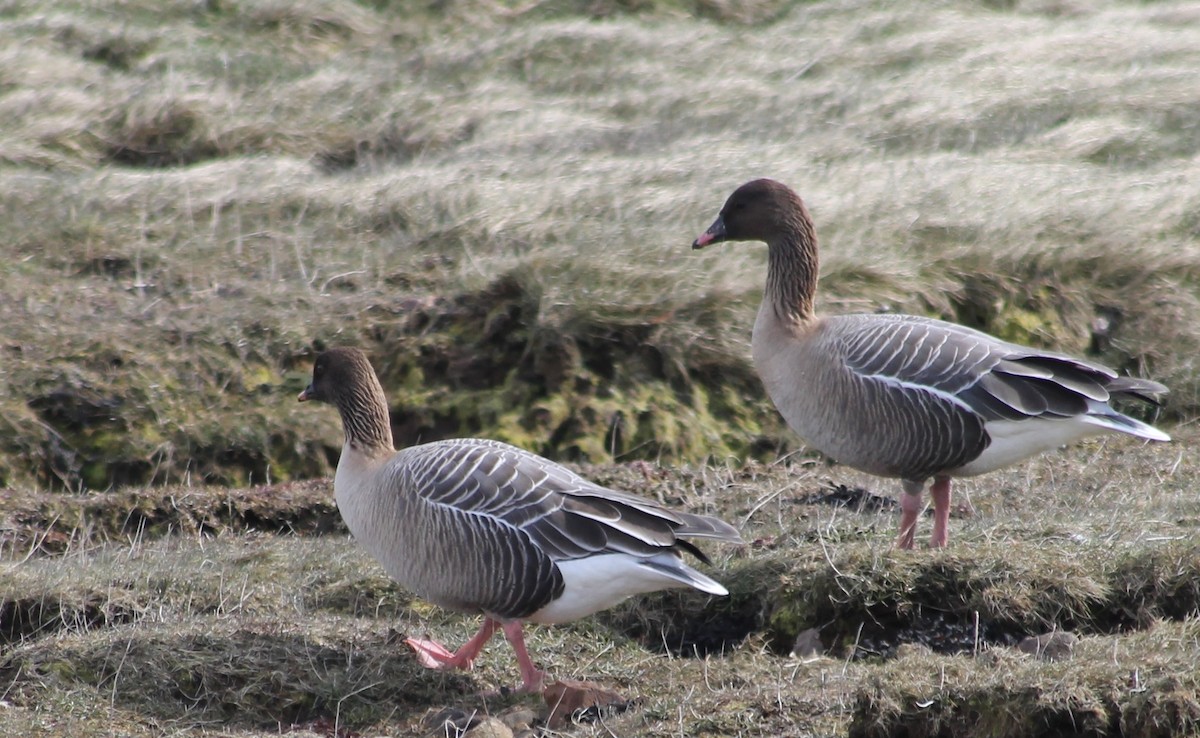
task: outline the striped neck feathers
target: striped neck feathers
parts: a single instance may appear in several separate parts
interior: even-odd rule
[[[371,456],[394,452],[389,412],[384,393],[374,374],[370,372],[368,381],[356,384],[339,394],[335,403],[342,420],[347,444],[353,449]]]
[[[800,204],[798,208],[784,216],[777,235],[768,242],[768,271],[765,297],[770,303],[776,316],[781,322],[800,327],[812,321],[814,317],[814,303],[819,271],[817,240],[814,226],[804,206]]]

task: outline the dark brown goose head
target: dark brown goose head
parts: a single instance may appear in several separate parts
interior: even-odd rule
[[[698,249],[723,241],[761,241],[771,244],[781,239],[795,239],[797,235],[811,233],[813,229],[807,210],[798,195],[785,185],[770,179],[756,179],[742,185],[730,195],[713,224],[693,242],[693,248]]]
[[[299,402],[315,401],[334,405],[339,411],[348,443],[359,447],[389,450],[393,449],[388,407],[382,387],[366,355],[357,348],[341,347],[327,350],[318,356],[314,362],[312,382],[298,396]]]

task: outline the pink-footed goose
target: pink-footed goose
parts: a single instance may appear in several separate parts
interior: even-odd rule
[[[355,348],[334,348],[316,357],[311,384],[298,396],[300,401],[316,400],[336,406],[346,437],[333,484],[338,509],[353,535],[396,581],[426,600],[449,609],[485,615],[481,630],[455,653],[432,640],[407,639],[423,665],[430,668],[468,668],[497,629],[502,630],[516,653],[522,677],[521,691],[539,690],[545,675],[534,666],[523,642],[522,622],[562,624],[610,607],[634,594],[687,586],[716,595],[729,594],[722,585],[685,564],[681,555],[684,551],[707,563],[706,557],[686,538],[705,538],[741,544],[736,529],[717,518],[672,511],[644,498],[596,485],[554,462],[504,443],[479,439],[445,440],[395,451],[384,392],[366,356]]]
[[[1157,441],[1170,441],[1169,435],[1113,409],[1108,402],[1116,396],[1153,402],[1168,389],[1157,382],[1124,376],[1092,362],[1009,343],[972,329],[939,320],[907,315],[861,314],[821,317],[813,314],[818,275],[818,250],[814,225],[800,197],[788,187],[771,179],[760,179],[743,184],[727,200],[712,226],[693,242],[694,250],[722,241],[764,241],[768,247],[767,283],[752,333],[752,360],[773,402],[791,428],[810,445],[839,462],[871,474],[901,479],[904,492],[898,547],[912,549],[925,481],[930,480],[934,509],[933,548],[947,545],[952,477],[982,474],[1087,436],[1113,431]]]

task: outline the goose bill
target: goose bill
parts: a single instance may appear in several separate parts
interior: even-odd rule
[[[692,243],[692,249],[701,249],[709,245],[725,240],[726,236],[726,229],[723,217],[718,216],[711,226]]]

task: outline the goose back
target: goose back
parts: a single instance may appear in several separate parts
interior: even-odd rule
[[[459,439],[422,445],[400,451],[362,487],[348,482],[337,487],[338,506],[354,534],[396,580],[427,600],[446,608],[485,613],[503,619],[543,620],[535,616],[564,595],[566,585],[562,565],[586,559],[606,559],[613,571],[633,565],[650,571],[665,564],[668,572],[655,574],[641,589],[626,583],[619,598],[665,586],[681,586],[712,581],[682,563],[681,551],[704,556],[683,537],[704,537],[740,542],[736,530],[717,519],[664,510],[644,499],[595,485],[562,466],[507,444],[481,439]],[[595,596],[562,617],[570,620],[613,604]]]
[[[779,323],[764,302],[752,339],[755,363],[769,394],[791,427],[810,444],[843,463],[877,475],[919,480],[941,473],[974,475],[1026,457],[1049,446],[1112,429],[1165,441],[1166,435],[1112,409],[1107,403],[1114,395],[1147,399],[1167,388],[1146,380],[1119,378],[1108,368],[1060,354],[1021,347],[962,326],[918,316],[879,314],[844,315],[814,320],[803,340],[782,340],[780,336],[788,327]],[[998,433],[1007,440],[988,453]]]

